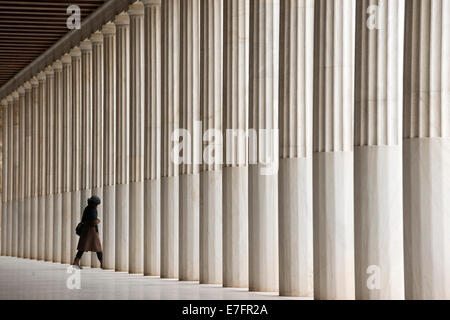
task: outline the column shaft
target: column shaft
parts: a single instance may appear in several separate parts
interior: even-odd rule
[[[249,0],[226,0],[224,4],[224,65],[223,104],[224,108],[223,121],[225,137],[224,150],[224,157],[226,165],[223,170],[223,286],[248,288],[248,159],[247,152],[248,144],[246,136],[248,132],[249,92],[249,31],[250,11]]]
[[[313,297],[313,229],[312,218],[312,128],[314,41],[313,35],[314,25],[314,0],[290,0],[280,2],[280,18],[281,22],[280,39],[280,89],[279,104],[280,148],[279,195],[278,203],[279,215],[279,295]]]
[[[109,23],[104,26],[102,31],[104,38],[104,150],[103,181],[104,185],[103,190],[103,269],[115,269],[115,216],[116,212],[115,207],[116,157],[116,28],[113,23]]]
[[[26,105],[25,94],[25,87],[23,86],[18,89],[19,97],[18,124],[18,180],[17,185],[18,192],[17,196],[18,208],[18,247],[17,256],[24,259],[24,250],[25,230],[24,225],[25,221],[24,208],[24,197],[25,185],[24,181],[25,169],[25,124],[25,109]]]
[[[144,167],[144,177],[145,178],[144,193],[144,274],[150,276],[160,276],[161,258],[161,164],[161,0],[149,0],[144,2],[145,8],[144,44],[145,48],[145,97],[144,112],[145,116]]]
[[[180,113],[179,94],[180,50],[180,2],[177,0],[164,0],[161,8],[162,16],[162,68],[161,72],[162,86],[162,111],[161,115],[162,135],[161,151],[162,156],[161,169],[162,173],[161,186],[161,278],[179,278],[179,167],[171,159],[171,154],[174,149],[174,144],[171,138],[174,131],[179,128],[179,117]]]
[[[1,226],[1,255],[6,257],[7,253],[7,222],[8,224],[7,215],[8,210],[7,193],[8,186],[7,181],[7,168],[8,164],[7,160],[8,146],[8,102],[7,97],[1,101],[2,113],[1,112],[2,121],[2,195],[2,207],[1,211],[2,215]]]
[[[11,245],[11,256],[16,257],[18,256],[18,245],[19,237],[18,232],[19,228],[18,225],[19,221],[18,198],[19,166],[19,98],[19,94],[16,90],[13,94],[13,98],[12,123],[12,139],[11,143],[12,149],[12,174],[12,195],[11,193],[12,208]]]
[[[46,103],[45,107],[46,119],[46,125],[45,129],[46,133],[45,140],[46,151],[45,168],[45,188],[44,192],[45,206],[45,261],[53,261],[53,228],[54,224],[53,217],[53,176],[54,172],[53,161],[53,155],[54,123],[53,119],[54,115],[54,71],[52,67],[46,67]]]
[[[52,110],[53,114],[53,176],[53,251],[53,262],[61,262],[61,246],[62,216],[62,159],[63,141],[62,139],[63,135],[62,126],[63,122],[62,113],[65,98],[64,91],[71,90],[71,80],[70,85],[64,80],[67,75],[67,64],[71,64],[71,57],[67,54],[62,57],[61,61],[57,60],[53,65],[54,73],[54,105]],[[63,66],[66,66],[66,72],[63,72]],[[68,85],[68,89],[64,88],[64,84]],[[71,76],[69,73],[69,80]]]
[[[144,104],[145,95],[144,94],[145,75],[144,62],[144,7],[142,3],[138,1],[133,4],[129,7],[128,13],[130,17],[130,156],[129,162],[130,168],[130,200],[129,204],[130,218],[130,248],[129,269],[130,273],[139,274],[144,273],[144,137],[144,127],[145,123]]]
[[[47,156],[46,149],[46,128],[47,124],[46,117],[46,97],[47,93],[46,86],[46,75],[43,70],[38,76],[39,86],[39,98],[38,121],[38,160],[37,158],[38,166],[38,187],[37,191],[38,201],[38,260],[45,260],[45,222],[46,218],[45,201],[46,161]]]
[[[24,188],[24,258],[31,258],[31,209],[31,196],[32,174],[31,170],[32,166],[32,117],[32,88],[30,82],[26,82],[24,86],[25,88],[25,100],[24,117],[25,115],[24,124],[25,144],[23,153],[24,169],[24,176],[23,180]]]
[[[183,156],[184,162],[181,166],[179,208],[180,212],[179,231],[179,280],[199,281],[199,196],[200,192],[199,167],[195,162],[196,156],[200,147],[199,136],[195,126],[200,119],[200,0],[185,0],[180,3],[181,56],[180,69],[180,120],[181,128],[187,131],[188,141],[183,140]]]
[[[402,155],[400,138],[402,101],[401,83],[403,53],[404,1],[391,1],[366,0],[358,1],[356,7],[357,43],[355,61],[355,187],[355,247],[356,299],[404,299],[403,244],[402,171]],[[377,29],[368,24],[368,14],[371,8],[376,8],[378,22]]]
[[[450,2],[443,0],[417,1],[406,1],[404,85],[403,168],[404,204],[405,281],[406,299],[450,299],[450,279],[448,271],[450,267],[450,221],[448,213],[450,208],[450,182],[448,178],[450,174],[450,63]]]
[[[314,129],[313,181],[314,265],[314,295],[316,299],[355,299],[354,237],[353,139],[353,68],[354,46],[354,26],[355,0],[340,0],[336,1],[318,0],[315,7],[315,21],[314,102],[313,121]]]
[[[130,52],[129,48],[130,40],[130,23],[128,14],[122,13],[115,18],[117,39],[116,37],[116,43],[117,65],[116,70],[117,74],[116,93],[116,106],[117,110],[116,125],[116,195],[116,224],[115,253],[116,257],[115,266],[115,271],[123,271],[127,272],[129,269],[129,140],[130,98],[129,94],[130,82]]]
[[[104,84],[103,61],[104,57],[103,52],[103,36],[101,32],[98,31],[91,36],[92,48],[92,133],[92,149],[91,154],[92,160],[92,195],[97,195],[101,200],[103,197],[103,155],[104,119],[103,114]],[[99,236],[102,240],[103,230],[103,201],[101,205],[97,207],[98,217],[102,222],[98,225]],[[100,268],[100,263],[95,253],[91,253],[91,267],[96,268]]]
[[[222,268],[223,264],[222,255],[222,166],[223,162],[222,151],[223,147],[222,130],[223,76],[223,1],[218,0],[201,1],[201,16],[202,26],[200,35],[201,39],[200,95],[200,109],[204,143],[202,148],[203,160],[200,177],[200,283],[222,284]]]
[[[31,246],[31,259],[37,259],[38,255],[38,200],[37,196],[38,182],[38,152],[39,148],[38,127],[39,90],[39,83],[36,77],[31,80],[32,90],[32,106],[31,111],[32,143],[31,158],[33,159],[31,167],[31,201],[30,205],[31,223],[31,238],[30,242]]]

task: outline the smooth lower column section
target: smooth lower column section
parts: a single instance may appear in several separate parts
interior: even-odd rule
[[[103,197],[103,153],[104,119],[103,115],[104,83],[103,79],[104,79],[103,61],[104,57],[103,50],[103,36],[101,32],[97,31],[91,36],[92,48],[92,134],[92,149],[91,153],[92,169],[92,177],[91,181],[92,185],[92,195],[97,195],[101,200]],[[102,240],[103,230],[103,203],[97,207],[98,217],[101,223],[97,226],[100,240]],[[91,268],[100,268],[101,264],[96,255],[93,251],[91,255]]]
[[[32,185],[31,176],[32,160],[31,156],[32,146],[32,130],[31,125],[32,121],[31,117],[32,111],[32,88],[30,82],[26,82],[24,85],[25,91],[24,129],[24,149],[23,153],[24,169],[24,175],[23,179],[24,189],[24,258],[29,259],[31,256],[31,183]]]
[[[405,72],[403,153],[404,193],[403,199],[404,211],[405,279],[406,299],[450,299],[450,279],[448,271],[450,267],[450,220],[448,214],[450,207],[450,182],[448,178],[450,173],[450,114],[448,108],[450,104],[450,44],[450,2],[441,0],[421,1],[406,1],[405,46]]]
[[[172,138],[175,130],[179,128],[180,105],[179,100],[180,48],[180,2],[177,0],[166,0],[162,2],[161,12],[162,20],[162,62],[161,66],[162,90],[162,112],[161,116],[162,134],[161,152],[162,156],[161,165],[162,176],[161,183],[161,278],[179,278],[179,169],[178,165],[173,162],[172,153],[174,149],[174,144]]]
[[[145,122],[144,162],[144,275],[151,276],[160,276],[161,264],[161,146],[161,0],[144,0],[145,12],[144,24],[145,68],[145,102],[144,106]]]
[[[53,173],[54,169],[53,164],[53,154],[54,124],[53,120],[54,114],[53,110],[54,106],[54,69],[50,66],[45,69],[46,77],[46,103],[45,108],[46,126],[45,128],[46,134],[44,143],[46,147],[45,169],[45,187],[44,191],[45,207],[45,261],[53,261],[53,227],[54,223],[53,218],[53,195],[52,197],[53,189]]]
[[[46,142],[46,128],[47,124],[46,117],[46,75],[44,71],[38,74],[39,88],[38,130],[38,187],[37,191],[38,199],[38,260],[45,260],[45,241],[46,231],[45,227],[46,213],[45,198],[46,162],[47,154],[45,140]]]
[[[313,174],[314,274],[314,298],[319,299],[355,299],[354,233],[353,145],[353,71],[355,12],[355,0],[343,0],[334,2],[320,0],[316,1],[315,18],[314,105],[314,143]]]
[[[67,64],[71,65],[71,57],[68,55],[64,55],[61,60],[57,60],[53,65],[54,75],[54,105],[51,111],[53,114],[53,169],[53,238],[52,240],[53,262],[61,263],[61,247],[62,205],[62,152],[63,148],[62,143],[63,132],[62,130],[63,120],[62,116],[63,112],[64,99],[67,98],[67,94],[63,93],[67,90],[71,90],[71,80],[69,85],[66,78],[67,74]],[[63,71],[64,65],[66,69],[64,73]],[[65,88],[65,83],[69,88]]]
[[[292,296],[313,297],[313,254],[312,171],[312,131],[314,40],[313,36],[314,22],[314,0],[292,0],[280,2],[280,13],[281,25],[280,36],[280,94],[279,99],[280,147],[279,196],[278,203],[279,221],[279,294],[285,296]]]
[[[38,123],[39,93],[39,83],[36,77],[31,80],[32,92],[31,124],[32,143],[31,158],[35,160],[31,162],[31,201],[30,206],[31,222],[30,257],[32,259],[37,259],[38,253],[38,202],[37,198],[38,176],[38,150],[39,146],[38,135]]]
[[[223,198],[222,202],[223,214],[223,286],[248,288],[248,163],[247,150],[248,146],[246,137],[248,129],[249,67],[249,31],[250,11],[249,0],[230,0],[224,2],[224,47],[223,51],[224,69],[223,97],[224,151],[224,157],[226,165],[223,170]]]
[[[130,166],[130,249],[130,265],[129,272],[135,274],[144,274],[144,144],[145,134],[144,129],[145,124],[144,101],[145,97],[144,92],[145,77],[144,60],[144,6],[139,0],[129,7],[128,13],[130,17],[130,158],[129,162]]]
[[[263,1],[250,0],[250,112],[249,127],[256,130],[254,137],[257,137],[257,148],[252,150],[259,152],[255,156],[256,164],[251,164],[249,170],[249,290],[254,291],[262,291],[275,292],[279,291],[278,276],[278,166],[278,82],[279,66],[278,62],[279,46],[279,9],[280,4],[278,0]]]
[[[102,30],[104,41],[104,145],[103,190],[103,269],[115,270],[115,216],[116,212],[115,208],[116,194],[115,190],[116,156],[116,28],[114,23],[107,23]]]
[[[23,86],[18,89],[19,97],[18,124],[18,173],[17,191],[18,213],[18,226],[17,230],[18,236],[18,243],[17,256],[20,258],[24,258],[24,246],[25,234],[24,221],[25,223],[24,205],[25,179],[24,181],[25,169],[25,127],[25,87]]]
[[[355,245],[356,299],[404,299],[403,246],[402,165],[402,150],[400,138],[402,101],[403,31],[404,23],[404,1],[365,1],[357,2],[356,10],[357,40],[358,46],[356,51],[355,108],[355,193],[354,197],[355,209]],[[378,5],[378,29],[367,25],[368,6]]]
[[[116,153],[116,201],[115,206],[116,210],[115,261],[115,271],[129,272],[129,203],[129,140],[130,98],[129,94],[130,82],[130,52],[129,48],[130,40],[130,20],[127,13],[122,13],[115,18],[116,30],[116,46],[117,62],[116,69],[117,75],[116,98],[117,117],[116,120],[116,142],[117,146]]]
[[[200,109],[203,131],[203,138],[209,142],[202,147],[203,161],[200,176],[200,278],[200,283],[211,284],[221,284],[223,275],[222,244],[222,166],[223,162],[222,115],[223,91],[223,1],[218,0],[201,1],[201,42],[200,90],[201,94],[200,101]]]

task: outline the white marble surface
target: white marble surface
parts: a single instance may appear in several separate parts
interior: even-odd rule
[[[67,278],[71,276],[67,272],[68,265],[5,257],[0,257],[0,300],[17,299],[29,299],[36,300],[51,299],[66,300],[71,299],[104,300],[113,299],[119,300],[134,299],[153,300],[192,299],[206,300],[217,299],[257,300],[276,299],[294,299],[290,298],[280,297],[275,294],[250,293],[247,289],[223,288],[217,285],[200,285],[196,282],[181,282],[174,280],[162,279],[101,270],[86,268],[81,271],[81,290],[69,290],[66,285]]]

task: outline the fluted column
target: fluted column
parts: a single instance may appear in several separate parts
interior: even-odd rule
[[[13,93],[7,98],[8,104],[8,120],[8,133],[7,137],[8,141],[8,153],[6,154],[8,165],[8,171],[6,179],[7,179],[8,187],[6,196],[8,204],[7,209],[7,224],[6,228],[7,236],[7,256],[13,256],[13,237],[12,233],[13,229],[13,209],[14,211],[12,198],[14,190],[13,181],[13,171],[14,163],[13,165],[14,145],[13,146],[14,138],[13,140],[14,132],[13,127],[14,107],[14,95]]]
[[[142,2],[138,1],[129,6],[128,13],[130,17],[130,152],[129,156],[130,174],[130,200],[129,204],[130,218],[130,243],[129,272],[135,274],[143,274],[144,270],[144,127],[145,123],[144,104],[145,95],[144,94],[145,75],[144,60],[144,7]]]
[[[445,0],[413,1],[406,1],[404,102],[403,163],[404,206],[405,286],[407,299],[450,299],[450,221],[449,217],[450,203],[450,179],[450,97],[450,2]]]
[[[39,83],[36,77],[31,79],[32,93],[31,124],[32,145],[31,154],[32,163],[31,168],[31,177],[30,181],[31,185],[31,201],[30,205],[31,225],[31,229],[30,236],[31,234],[30,245],[31,246],[30,255],[31,259],[38,259],[38,199],[37,195],[38,185],[38,171],[39,165],[37,160],[39,147],[38,127],[39,119],[38,115],[39,101]]]
[[[314,23],[314,0],[290,0],[280,2],[280,86],[279,107],[280,147],[279,196],[278,202],[279,218],[279,295],[313,297],[313,263],[312,164],[312,121],[313,103]]]
[[[77,114],[72,115],[72,98],[77,99],[79,95],[79,82],[76,80],[79,79],[80,57],[80,52],[78,48],[71,51],[71,55],[65,54],[61,59],[63,67],[62,76],[62,103],[60,107],[61,135],[61,222],[61,263],[70,263],[73,253],[71,246],[72,242],[72,233],[74,233],[72,229],[72,191],[76,181],[72,179],[72,170],[79,170],[79,162],[76,161],[72,162],[72,135],[78,134],[77,128],[79,121],[78,117],[71,118]],[[75,72],[72,76],[72,60]],[[72,88],[76,95],[72,97]],[[76,79],[75,84],[72,83],[72,79]],[[76,104],[80,100],[75,100]]]
[[[355,61],[355,178],[355,245],[356,299],[404,299],[403,246],[402,166],[401,127],[402,93],[403,37],[404,19],[404,1],[389,1],[366,0],[358,1],[356,8],[357,42]],[[377,9],[377,28],[367,24],[369,8]]]
[[[53,227],[54,223],[53,218],[53,199],[52,195],[53,191],[53,155],[54,121],[53,123],[54,115],[54,71],[52,67],[47,67],[45,71],[46,73],[46,99],[45,112],[46,122],[45,129],[46,133],[44,142],[46,150],[46,156],[44,165],[45,167],[45,186],[44,190],[45,212],[45,261],[52,261],[53,257]]]
[[[144,0],[145,12],[144,40],[145,50],[145,96],[144,113],[145,117],[144,150],[144,254],[144,274],[150,276],[159,276],[161,263],[161,195],[160,190],[161,178],[161,0]]]
[[[218,0],[201,1],[201,17],[202,25],[200,34],[201,38],[200,99],[200,109],[203,132],[203,137],[206,143],[202,146],[203,161],[200,177],[200,283],[215,284],[222,284],[222,177],[223,151],[222,130],[223,86],[223,0]]]
[[[92,99],[93,77],[92,72],[92,42],[89,40],[85,40],[80,43],[81,55],[81,116],[80,147],[81,168],[80,175],[81,179],[80,184],[81,193],[80,202],[80,209],[83,210],[87,205],[87,200],[91,197],[92,189],[92,142],[93,138],[92,129],[92,120],[93,116]],[[83,266],[91,266],[91,256],[88,254],[84,254],[81,262]]]
[[[11,139],[13,140],[10,140],[12,148],[11,160],[12,168],[11,187],[12,185],[11,196],[12,209],[11,213],[12,215],[11,236],[11,256],[16,257],[18,256],[18,241],[19,237],[18,232],[19,213],[18,208],[18,200],[19,164],[19,118],[19,93],[16,91],[12,93],[13,99],[11,119],[12,130]]]
[[[247,154],[248,144],[246,136],[248,132],[249,92],[249,29],[250,13],[249,0],[224,0],[224,58],[223,109],[224,113],[223,117],[224,145],[224,160],[226,164],[223,171],[223,286],[248,288],[248,158]]]
[[[1,101],[2,113],[2,209],[1,242],[1,255],[6,257],[7,253],[7,236],[8,214],[8,207],[7,196],[8,190],[8,182],[7,178],[8,172],[8,160],[7,162],[8,147],[8,98],[6,98]]]
[[[31,84],[28,80],[24,85],[25,93],[24,122],[24,149],[22,154],[24,163],[24,168],[23,166],[24,174],[23,180],[24,190],[24,258],[30,259],[31,255],[31,189],[32,179],[31,175],[32,161],[31,153],[32,149],[32,129],[31,125],[32,121],[31,117],[32,113],[32,89]]]
[[[278,0],[270,0],[264,1],[250,0],[250,97],[249,128],[256,130],[253,136],[258,141],[251,141],[255,158],[249,168],[249,290],[254,291],[278,291],[278,164],[278,120],[279,30],[279,8],[280,4]]]
[[[129,140],[130,98],[129,94],[130,82],[130,52],[129,48],[130,40],[130,23],[128,13],[121,13],[115,18],[116,30],[116,53],[117,57],[116,66],[117,77],[116,90],[116,143],[117,147],[116,152],[116,211],[115,266],[115,270],[127,272],[129,269],[129,170]]]
[[[39,88],[39,98],[38,121],[38,156],[37,160],[38,164],[38,187],[37,191],[38,201],[38,260],[45,260],[45,237],[46,233],[45,226],[46,214],[45,209],[45,199],[46,163],[47,154],[46,147],[46,128],[47,124],[46,117],[46,103],[47,105],[46,97],[47,93],[46,86],[46,73],[43,71],[38,74]]]
[[[116,158],[116,28],[114,23],[107,23],[102,30],[104,41],[104,125],[103,184],[103,254],[103,269],[114,269],[115,267],[115,204]]]
[[[187,140],[183,140],[183,162],[181,166],[179,204],[180,215],[179,228],[179,280],[199,281],[199,205],[200,185],[199,166],[197,162],[201,138],[195,124],[200,120],[200,0],[185,0],[180,2],[181,57],[180,68],[180,124],[187,134]]]
[[[18,174],[17,190],[18,226],[17,230],[18,238],[18,245],[17,256],[24,259],[24,250],[25,230],[24,225],[25,221],[24,208],[25,176],[25,110],[26,106],[25,91],[25,87],[21,86],[18,90],[19,98],[18,123],[18,142],[17,140],[18,148],[17,154],[18,160]]]
[[[179,94],[180,52],[180,4],[179,0],[166,0],[162,2],[161,12],[162,20],[162,62],[161,66],[162,92],[162,111],[161,118],[162,132],[161,155],[162,153],[161,166],[162,175],[161,184],[161,278],[178,278],[179,274],[179,166],[173,162],[171,158],[174,147],[172,136],[175,130],[179,128],[180,105]]]
[[[63,71],[63,66],[71,63],[71,59],[69,55],[64,55],[61,60],[55,61],[53,65],[54,73],[54,104],[51,112],[53,113],[53,141],[53,151],[52,155],[53,159],[53,170],[52,183],[53,187],[52,192],[53,196],[53,242],[51,245],[53,248],[53,262],[61,262],[61,249],[62,203],[62,152],[63,148],[62,143],[62,138],[63,134],[62,129],[62,113],[64,102],[64,91],[68,89],[64,89],[64,79],[63,77],[67,75],[67,66],[65,74]],[[72,89],[69,84],[69,89]]]
[[[81,93],[82,80],[81,75],[81,48],[75,47],[69,52],[72,58],[71,67],[71,71],[72,77],[71,81],[72,85],[71,99],[70,106],[67,101],[67,114],[64,115],[64,122],[66,122],[66,117],[72,115],[72,120],[70,124],[71,132],[71,136],[64,137],[70,141],[70,159],[68,163],[72,166],[69,169],[70,174],[67,178],[67,182],[70,187],[70,200],[67,199],[71,209],[70,220],[69,238],[71,243],[70,248],[70,252],[68,257],[71,261],[73,256],[77,250],[78,238],[73,230],[80,221],[82,212],[81,205],[81,106],[82,102]],[[69,123],[65,123],[65,126],[69,127]],[[64,195],[63,197],[63,207],[64,205]]]
[[[314,295],[316,299],[355,299],[354,239],[353,168],[353,74],[355,0],[340,0],[334,1],[320,0],[316,2],[315,15],[314,110],[313,173],[314,273]]]
[[[91,36],[92,48],[92,132],[92,149],[91,153],[92,169],[92,195],[98,196],[101,200],[103,197],[103,128],[104,124],[103,111],[104,88],[103,59],[103,36],[101,32],[98,31]],[[103,203],[97,207],[98,217],[102,222],[98,225],[99,236],[102,240],[103,230]],[[95,253],[91,253],[91,267],[96,268],[100,268],[100,263]]]

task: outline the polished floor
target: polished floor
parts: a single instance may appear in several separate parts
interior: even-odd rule
[[[77,274],[71,272],[70,266],[66,265],[7,257],[0,257],[0,300],[15,299],[38,300],[53,299],[64,300],[69,299],[140,300],[170,300],[174,299],[205,300],[215,299],[240,300],[285,299],[293,299],[291,298],[280,297],[274,293],[251,293],[246,290],[227,288],[210,285],[200,285],[194,282],[185,282],[140,276],[88,268],[81,270],[79,279],[80,289],[73,288],[78,281],[72,281]]]

